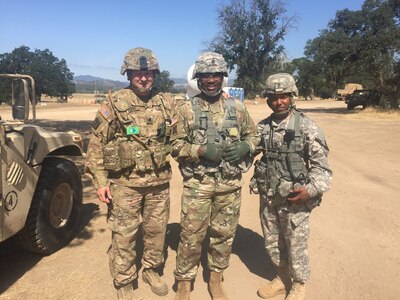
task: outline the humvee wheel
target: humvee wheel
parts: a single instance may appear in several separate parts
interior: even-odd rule
[[[73,192],[70,185],[67,183],[62,183],[55,188],[50,202],[49,217],[50,224],[55,228],[59,228],[65,225],[69,218],[72,211],[73,203]]]
[[[45,254],[53,253],[70,242],[73,237],[78,225],[82,200],[82,188],[81,177],[79,171],[71,161],[59,158],[48,158],[44,162],[37,185],[32,201],[31,208],[28,215],[24,229],[15,236],[17,243],[24,248],[30,251]]]

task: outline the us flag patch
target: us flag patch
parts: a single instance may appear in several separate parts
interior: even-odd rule
[[[106,119],[107,119],[111,116],[111,112],[109,110],[107,106],[104,106],[102,105],[99,110],[100,114]]]

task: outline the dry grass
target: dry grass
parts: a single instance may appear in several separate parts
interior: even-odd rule
[[[354,112],[357,116],[358,117],[365,118],[386,119],[400,119],[400,110],[378,108],[368,107],[367,108],[360,110],[355,110]]]

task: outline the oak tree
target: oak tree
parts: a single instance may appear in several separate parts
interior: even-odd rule
[[[65,60],[56,58],[51,51],[47,49],[30,51],[30,48],[25,45],[15,49],[10,53],[6,53],[0,54],[0,73],[23,74],[32,76],[35,80],[37,101],[40,101],[42,93],[52,97],[63,97],[70,96],[75,90],[75,85],[73,82],[73,74],[69,69]],[[8,87],[9,83],[3,83],[0,87],[0,95],[6,95],[5,98],[9,100],[9,94],[10,88]]]

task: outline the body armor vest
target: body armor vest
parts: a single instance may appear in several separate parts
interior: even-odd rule
[[[115,138],[105,145],[104,150],[104,160],[105,168],[110,171],[117,172],[124,170],[135,170],[139,172],[153,171],[162,168],[168,163],[167,158],[169,151],[168,143],[170,135],[170,127],[171,121],[166,112],[161,96],[157,95],[157,100],[150,111],[146,105],[132,105],[128,99],[120,99],[113,103],[114,112],[119,123],[119,130],[115,134]]]
[[[195,97],[191,100],[192,108],[194,115],[194,121],[193,128],[191,132],[190,140],[192,144],[198,145],[215,144],[222,149],[225,144],[238,141],[240,140],[239,131],[239,127],[236,112],[236,104],[234,99],[225,99],[225,108],[224,117],[221,123],[216,125],[212,119],[209,111],[202,111],[200,105],[200,98]],[[222,159],[218,162],[213,162],[202,160],[200,162],[192,163],[182,166],[181,170],[183,177],[192,177],[195,175],[202,177],[206,174],[212,174],[217,172],[221,172],[225,176],[229,175],[232,176],[245,172],[239,163],[228,163]]]
[[[264,152],[263,157],[255,163],[255,171],[254,176],[257,186],[259,192],[273,196],[278,193],[281,197],[287,197],[291,188],[296,185],[305,185],[307,182],[307,158],[304,157],[302,139],[300,129],[301,113],[293,108],[290,119],[281,144],[279,147],[274,147],[273,140],[272,117],[267,118],[267,123],[264,127],[262,134],[261,132]]]

